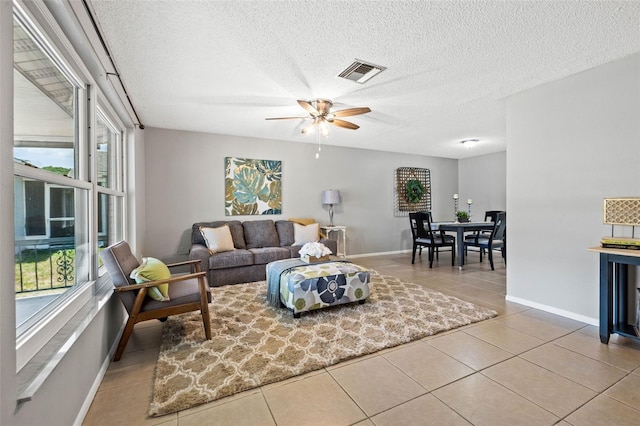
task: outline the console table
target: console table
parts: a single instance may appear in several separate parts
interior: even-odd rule
[[[334,255],[344,258],[346,257],[346,234],[347,226],[343,226],[335,225],[333,226],[327,225],[325,226],[320,226],[320,229],[325,232],[327,238],[331,238],[330,233],[334,232],[338,233],[337,242],[337,253]]]
[[[639,339],[632,325],[628,324],[628,265],[640,265],[640,250],[615,249],[592,247],[587,250],[599,253],[600,257],[600,276],[599,281],[600,291],[600,306],[599,333],[601,342],[607,344],[612,333],[614,333],[635,339]]]

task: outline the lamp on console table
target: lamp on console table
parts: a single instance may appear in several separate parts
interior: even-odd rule
[[[322,205],[329,205],[329,215],[330,221],[329,226],[333,226],[333,205],[341,203],[340,192],[341,191],[337,190],[330,189],[322,191]]]

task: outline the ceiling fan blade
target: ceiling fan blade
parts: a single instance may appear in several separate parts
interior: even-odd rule
[[[333,112],[332,114],[336,117],[342,117],[358,115],[367,113],[372,111],[369,107],[358,107],[356,108],[350,108],[337,111]]]
[[[343,128],[355,130],[359,128],[359,126],[353,123],[347,121],[336,119],[329,121],[332,124]]]
[[[265,120],[276,120],[293,119],[306,119],[310,117],[304,116],[302,117],[281,117],[265,118]]]
[[[313,107],[308,101],[302,100],[297,100],[298,104],[304,109],[315,117],[316,116],[320,115],[316,108]]]

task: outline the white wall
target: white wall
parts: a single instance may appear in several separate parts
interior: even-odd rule
[[[328,208],[321,206],[321,192],[325,189],[337,189],[341,191],[342,203],[334,207],[334,224],[348,226],[347,239],[347,254],[358,254],[394,251],[411,248],[411,236],[407,217],[393,217],[393,188],[394,170],[399,167],[418,167],[430,169],[433,195],[432,203],[435,220],[449,218],[451,205],[450,195],[457,191],[458,179],[457,160],[328,146],[323,147],[320,159],[315,159],[315,145],[311,144],[147,128],[145,132],[146,158],[146,235],[143,255],[167,258],[189,252],[191,224],[200,221],[234,219],[245,220],[268,219],[278,220],[293,217],[313,217],[322,223],[328,223]],[[228,156],[282,161],[283,177],[283,206],[281,215],[255,216],[225,216],[224,203],[224,159]]]
[[[507,201],[509,238],[508,251],[507,286],[508,299],[584,317],[594,322],[598,317],[598,256],[585,248],[598,245],[600,238],[610,232],[610,227],[602,224],[602,198],[640,195],[640,58],[637,54],[632,56],[528,91],[510,98],[507,103]]]
[[[506,210],[506,151],[463,159],[458,162],[459,174],[459,182],[460,210],[467,210],[468,206],[466,203],[468,199],[472,199],[472,220],[484,220],[484,212],[488,210]]]

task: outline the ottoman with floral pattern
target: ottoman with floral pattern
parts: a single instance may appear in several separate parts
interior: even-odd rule
[[[338,305],[355,302],[364,303],[370,293],[370,276],[368,270],[358,265],[348,262],[328,262],[298,266],[285,270],[279,277],[280,302],[293,311],[294,317],[298,318],[302,312]]]

